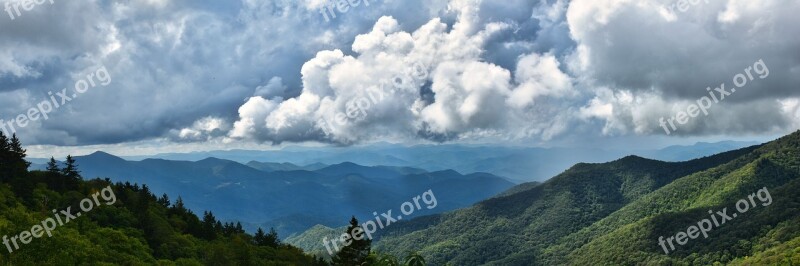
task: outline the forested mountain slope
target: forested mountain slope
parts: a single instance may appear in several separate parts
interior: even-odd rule
[[[667,212],[681,212],[740,198],[756,191],[756,183],[771,186],[778,186],[789,180],[790,166],[797,163],[796,145],[798,132],[766,145],[750,147],[690,161],[671,163],[630,156],[612,162],[599,164],[578,164],[548,181],[521,191],[483,201],[469,208],[434,216],[424,217],[401,223],[387,230],[377,245],[381,248],[398,254],[418,249],[435,264],[451,263],[455,265],[513,265],[582,264],[601,261],[608,263],[636,264],[643,260],[661,261],[657,252],[664,254],[651,234],[639,236],[640,242],[618,238],[609,239],[612,235],[627,232],[631,226],[647,219],[657,219],[658,223],[677,224],[676,227],[661,227],[657,233],[677,232],[677,228],[690,225],[675,222],[676,217],[687,217],[683,212],[670,219]],[[741,179],[716,181],[734,171]],[[632,249],[621,251],[616,248],[621,247],[642,247],[643,251]],[[651,252],[654,258],[637,256],[641,252]],[[763,157],[769,154],[774,158],[782,164]],[[766,182],[772,176],[781,176],[774,180]],[[631,258],[623,261],[614,260],[621,257]],[[676,252],[674,256],[689,255]]]

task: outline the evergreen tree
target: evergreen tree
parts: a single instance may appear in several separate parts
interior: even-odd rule
[[[22,148],[22,144],[15,134],[13,134],[11,141],[9,145],[11,149],[12,153],[13,159],[17,165],[14,166],[19,167],[18,171],[26,172],[31,163],[25,160],[26,156],[26,150]]]
[[[205,211],[203,216],[202,223],[201,233],[203,238],[208,240],[212,240],[216,239],[216,234],[218,230],[219,224],[212,212]]]
[[[6,155],[6,153],[10,151],[9,142],[9,140],[6,135],[5,136],[1,130],[0,133],[0,151],[3,151],[4,154],[2,155]]]
[[[170,201],[168,196],[165,192],[157,201],[159,204],[165,207],[169,207],[170,205]]]
[[[171,209],[175,211],[175,213],[186,213],[188,210],[186,208],[182,199],[183,198],[179,196],[178,198],[173,205]]]
[[[59,168],[56,160],[52,157],[48,163],[46,169],[48,173],[55,174],[59,174],[61,173],[61,169]]]
[[[79,171],[78,171],[76,162],[74,158],[70,155],[68,155],[66,159],[65,166],[61,171],[61,173],[65,176],[70,179],[77,180],[82,178]]]
[[[254,234],[253,242],[258,246],[265,246],[266,240],[266,235],[262,228],[259,227],[255,235]]]
[[[273,228],[271,228],[269,233],[266,236],[265,241],[265,245],[271,247],[276,248],[281,245],[281,242],[278,235],[277,231]]]
[[[77,187],[77,184],[72,184],[75,183],[63,177],[57,161],[52,157],[47,164],[46,171],[47,171],[47,175],[50,179],[55,188],[61,189],[65,189],[69,188],[73,189]]]
[[[22,144],[15,134],[9,139],[0,131],[0,180],[8,180],[14,177],[22,177],[26,175],[30,163],[25,160],[26,156],[26,150],[22,148]]]
[[[9,180],[12,176],[11,150],[8,138],[4,135],[2,131],[0,131],[0,180]]]
[[[271,228],[268,234],[263,231],[263,229],[259,228],[254,238],[255,244],[259,246],[267,246],[277,248],[282,245],[278,235],[278,234],[274,228]]]
[[[360,266],[366,262],[371,250],[371,240],[366,238],[364,231],[360,226],[357,219],[353,216],[351,220],[346,233],[350,235],[350,244],[342,248],[332,259],[332,265],[339,266]]]
[[[239,222],[237,222],[235,229],[236,234],[240,234],[245,233],[245,232],[241,223]]]

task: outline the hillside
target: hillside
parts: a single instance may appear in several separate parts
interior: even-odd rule
[[[317,225],[300,234],[294,235],[287,237],[284,241],[289,244],[301,248],[308,253],[312,254],[317,257],[326,258],[330,257],[327,252],[322,242],[323,238],[331,239],[335,239],[341,236],[342,232],[346,232],[347,227],[331,228],[321,225]]]
[[[684,162],[665,162],[630,156],[612,162],[599,164],[579,164],[541,184],[524,184],[511,189],[512,193],[483,201],[469,208],[400,223],[386,231],[377,246],[381,249],[397,254],[419,249],[435,265],[450,263],[457,265],[536,265],[569,264],[637,264],[643,261],[657,262],[662,261],[685,262],[681,256],[689,256],[688,251],[677,252],[667,259],[652,236],[669,235],[688,225],[677,221],[694,220],[687,214],[704,215],[695,208],[723,205],[756,191],[756,183],[774,187],[777,194],[790,188],[777,188],[787,183],[798,162],[797,143],[799,132],[768,144],[751,147]],[[726,261],[752,253],[726,251],[737,256],[717,257],[708,254],[702,261]],[[713,248],[704,245],[703,251],[709,253],[725,253],[725,244]],[[775,220],[790,224],[791,217],[776,216]],[[754,231],[732,226],[726,230]],[[793,231],[785,226],[778,232]],[[639,233],[636,238],[631,236],[631,232]]]
[[[749,260],[749,256],[765,257],[777,254],[764,253],[772,249],[790,250],[791,245],[797,247],[797,241],[791,241],[800,235],[800,198],[797,194],[800,188],[800,131],[766,144],[750,153],[721,166],[684,177],[627,206],[618,212],[575,235],[565,239],[564,243],[587,243],[579,247],[575,245],[562,245],[551,250],[553,261],[571,263],[600,262],[626,264],[643,261],[678,264],[683,263],[708,264],[716,262],[728,262],[734,259]],[[738,201],[765,187],[769,193],[772,201],[769,205],[760,204],[745,213],[708,233],[708,238],[695,240],[667,255],[654,243],[658,236],[667,236],[686,229],[692,223],[709,217],[707,210],[719,210],[726,208],[736,214]],[[790,252],[778,254],[782,263],[793,256]],[[568,253],[566,260],[560,255]]]

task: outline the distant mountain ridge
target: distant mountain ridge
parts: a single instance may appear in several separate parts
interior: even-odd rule
[[[257,161],[250,161],[245,165],[262,171],[268,172],[283,171],[295,171],[300,170],[315,171],[326,167],[329,165],[318,163],[304,166],[300,166],[290,163],[285,162],[285,163],[259,162]]]
[[[253,230],[259,226],[268,228],[274,226],[284,237],[319,224],[334,227],[345,225],[352,214],[365,219],[371,219],[373,210],[381,212],[394,208],[425,191],[432,189],[439,200],[436,209],[420,211],[414,215],[432,214],[466,206],[499,193],[515,185],[506,179],[485,173],[463,175],[455,171],[443,171],[429,172],[418,168],[385,166],[364,166],[348,162],[331,165],[316,164],[304,166],[285,164],[251,162],[247,165],[233,161],[211,157],[196,161],[176,161],[161,159],[146,159],[139,161],[129,161],[104,152],[96,152],[89,155],[75,157],[85,178],[108,177],[114,181],[145,184],[156,194],[166,193],[172,198],[182,197],[187,207],[198,212],[209,210],[222,220],[241,221],[249,229]],[[31,169],[43,168],[43,165],[33,165]]]
[[[757,144],[753,142],[725,141],[714,143],[699,143],[687,146],[672,146],[657,150],[606,150],[586,148],[533,148],[451,145],[426,145],[406,146],[394,144],[376,144],[362,147],[330,148],[287,147],[281,150],[264,151],[238,150],[161,154],[150,156],[141,156],[121,157],[129,160],[136,161],[155,158],[177,161],[198,161],[211,157],[227,159],[268,171],[279,170],[316,170],[325,166],[349,162],[367,166],[388,166],[409,167],[435,171],[452,169],[462,173],[484,172],[508,178],[517,183],[536,181],[543,181],[562,172],[574,164],[581,162],[604,162],[632,154],[644,157],[667,161],[684,161]],[[47,159],[29,159],[34,163],[43,165]]]

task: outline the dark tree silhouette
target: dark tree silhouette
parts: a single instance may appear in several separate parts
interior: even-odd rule
[[[254,238],[255,244],[259,246],[267,246],[275,248],[278,248],[281,244],[278,234],[274,228],[271,228],[268,234],[263,231],[263,229],[259,228]]]
[[[80,171],[77,168],[77,163],[75,159],[70,155],[68,155],[65,162],[65,166],[61,171],[64,176],[70,179],[77,180],[81,179]]]
[[[48,173],[55,174],[59,174],[61,173],[61,169],[58,166],[58,164],[56,160],[52,157],[48,163],[46,169]]]
[[[353,216],[347,229],[347,233],[350,237],[350,244],[342,248],[332,259],[332,265],[351,266],[360,266],[366,262],[371,250],[371,240],[366,238],[364,234],[364,230],[360,226],[357,219]]]

